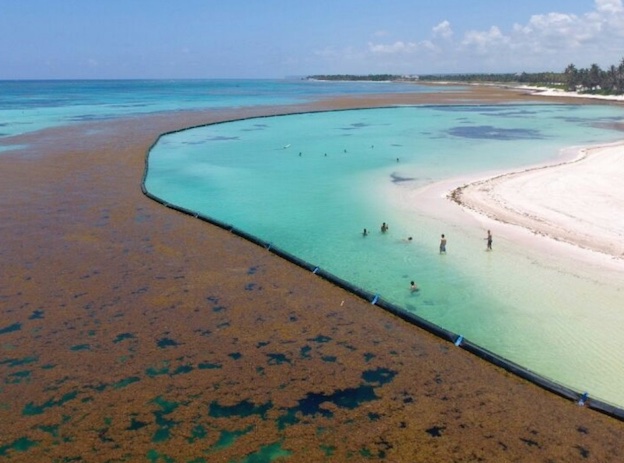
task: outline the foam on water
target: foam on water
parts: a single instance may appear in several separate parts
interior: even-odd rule
[[[220,124],[165,136],[151,152],[146,186],[151,193],[169,201],[236,226],[356,284],[543,375],[616,404],[624,405],[624,372],[619,368],[624,346],[617,332],[624,323],[621,307],[623,284],[598,278],[562,257],[550,259],[495,236],[494,252],[486,253],[482,223],[458,209],[460,220],[413,206],[413,192],[449,178],[487,171],[509,170],[559,159],[562,147],[616,140],[622,134],[601,127],[624,117],[621,108],[604,106],[510,105],[502,106],[411,107],[335,112],[264,118]],[[448,255],[437,253],[440,233],[448,235]],[[416,280],[422,290],[415,294],[409,291],[409,281]],[[390,224],[390,232],[382,234],[378,228],[384,220]],[[371,232],[363,238],[363,227]]]

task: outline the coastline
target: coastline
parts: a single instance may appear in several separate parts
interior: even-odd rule
[[[332,99],[303,105],[154,115],[54,129],[11,139],[27,148],[1,155],[0,215],[3,240],[0,249],[6,267],[1,278],[3,359],[0,370],[5,380],[1,394],[0,421],[3,431],[3,455],[11,461],[42,461],[79,456],[92,461],[169,455],[184,461],[206,455],[207,449],[216,449],[226,430],[241,433],[233,445],[209,456],[222,461],[238,460],[257,450],[281,441],[280,448],[308,461],[327,461],[329,448],[335,461],[379,460],[404,461],[446,461],[479,458],[490,461],[563,459],[582,462],[588,453],[596,461],[620,461],[624,456],[624,424],[542,390],[428,334],[233,235],[163,207],[144,197],[140,189],[146,152],[160,133],[206,123],[270,114],[404,104],[535,101],[535,97],[516,91],[476,89],[465,92],[436,95],[398,95]],[[328,398],[362,390],[372,399],[350,408]],[[296,406],[317,394],[328,399],[313,412]],[[275,427],[274,418],[284,415],[288,426],[284,432]],[[32,442],[26,450],[15,450],[13,442]]]
[[[624,141],[612,144],[581,148],[573,159],[550,165],[534,167],[517,172],[506,173],[460,186],[449,193],[449,199],[464,207],[500,222],[517,225],[530,231],[534,234],[565,242],[587,250],[605,254],[620,260],[624,257],[624,248],[621,243],[624,227],[622,220],[622,200],[617,196],[619,183],[624,173]]]

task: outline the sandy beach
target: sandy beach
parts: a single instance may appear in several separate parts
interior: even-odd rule
[[[459,93],[396,95],[336,99],[291,106],[150,115],[64,127],[3,139],[3,143],[24,145],[24,149],[0,153],[0,255],[2,266],[0,281],[0,459],[13,462],[54,461],[121,461],[232,462],[265,452],[283,453],[283,461],[502,462],[618,462],[624,460],[624,423],[551,394],[405,322],[230,233],[157,204],[140,192],[146,153],[159,134],[181,128],[244,117],[332,109],[431,103],[545,101],[519,90],[475,87]],[[624,228],[613,213],[622,209],[615,179],[623,167],[620,145],[587,150],[586,157],[572,163],[493,180],[492,191],[501,191],[495,206],[480,182],[462,190],[462,204],[509,222],[528,216],[519,225],[612,256],[622,256],[621,243],[612,242]],[[606,204],[587,215],[577,203],[555,201],[579,190],[578,181],[597,186],[582,197]],[[549,217],[552,229],[540,229],[542,216]],[[515,189],[530,189],[533,196],[513,195]],[[555,235],[556,227],[575,231],[570,235]]]
[[[453,191],[452,198],[468,208],[501,222],[517,225],[540,235],[620,259],[624,256],[624,245],[622,241],[624,234],[624,199],[622,192],[621,179],[624,175],[624,143],[580,149],[574,158],[554,165],[536,167],[519,172],[509,173],[468,184]]]

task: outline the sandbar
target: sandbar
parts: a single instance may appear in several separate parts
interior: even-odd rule
[[[531,168],[518,172],[507,173],[465,185],[454,190],[451,194],[452,199],[464,206],[501,222],[517,225],[554,240],[561,241],[589,250],[609,255],[617,259],[624,257],[624,199],[621,180],[624,176],[624,142],[615,144],[578,149],[575,158],[556,164]]]

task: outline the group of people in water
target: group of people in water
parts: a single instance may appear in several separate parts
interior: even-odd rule
[[[441,234],[439,249],[439,254],[446,254],[446,250],[447,240],[445,234]],[[491,230],[487,230],[486,243],[486,251],[492,251],[492,245],[493,239],[492,235]],[[410,281],[410,292],[416,292],[420,289],[414,281]],[[383,222],[380,229],[381,233],[384,234],[389,231],[389,225],[385,222]],[[362,234],[365,238],[369,233],[369,232],[365,227]],[[413,241],[411,236],[403,240],[404,242],[409,243]]]

